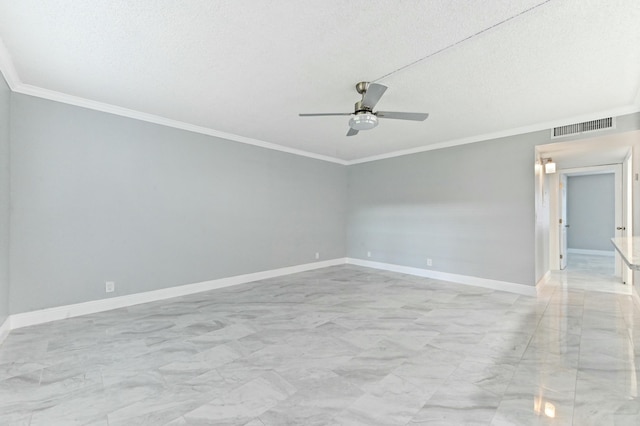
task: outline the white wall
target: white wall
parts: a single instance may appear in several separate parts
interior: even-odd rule
[[[11,96],[10,89],[0,73],[0,327],[4,323],[9,313],[9,247],[10,192],[10,175],[9,170],[10,166],[9,149],[10,100]]]

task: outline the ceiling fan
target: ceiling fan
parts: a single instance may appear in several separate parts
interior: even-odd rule
[[[362,99],[355,103],[355,109],[353,113],[316,113],[298,114],[302,117],[313,116],[343,116],[351,115],[349,122],[349,129],[346,136],[352,136],[357,134],[361,130],[366,130],[374,128],[378,125],[378,118],[398,119],[416,121],[424,121],[428,117],[429,113],[382,111],[373,112],[373,109],[387,89],[387,86],[375,83],[363,82],[359,82],[356,86],[357,92],[362,95]]]

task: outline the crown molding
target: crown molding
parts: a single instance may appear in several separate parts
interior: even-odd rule
[[[20,84],[11,89],[17,93],[36,97],[121,116],[147,122],[207,135],[219,138],[283,152],[329,162],[346,165],[345,160],[292,148],[261,140],[224,132],[205,127],[163,117],[105,103],[25,84]]]
[[[15,68],[9,52],[4,43],[0,38],[0,71],[13,92],[41,98],[152,123],[193,132],[291,154],[347,166],[370,162],[451,147],[539,131],[546,130],[569,123],[588,121],[600,118],[604,116],[618,116],[640,112],[640,88],[637,93],[633,104],[626,106],[589,114],[564,118],[496,132],[439,142],[414,148],[402,150],[351,160],[347,160],[283,146],[274,143],[221,131],[130,109],[71,95],[22,83]]]
[[[10,89],[13,91],[21,84],[21,80],[20,80],[8,50],[2,39],[0,39],[0,72],[4,77]]]
[[[3,45],[0,45],[0,66],[10,87],[14,92],[112,114],[147,122],[207,135],[219,138],[292,154],[347,166],[370,162],[441,149],[546,130],[569,123],[593,120],[606,116],[611,116],[615,117],[640,112],[640,105],[631,105],[590,114],[570,117],[506,130],[436,143],[353,160],[346,160],[309,152],[239,135],[218,131],[213,129],[113,105],[21,83],[16,84],[17,76],[12,66],[5,67],[2,49]]]
[[[539,131],[544,131],[570,123],[584,122],[609,116],[615,117],[640,112],[640,102],[636,105],[631,105],[588,114],[539,123],[501,131],[441,142],[409,149],[396,151],[388,153],[347,161],[347,165],[353,165],[418,153],[468,144],[524,134]]]
[[[251,145],[282,152],[329,162],[346,165],[347,161],[333,157],[287,147],[273,143],[224,132],[188,123],[109,104],[71,95],[23,83],[19,77],[9,52],[1,38],[0,40],[0,71],[6,80],[9,87],[13,92],[45,99],[130,118],[179,129],[207,135],[219,138]]]

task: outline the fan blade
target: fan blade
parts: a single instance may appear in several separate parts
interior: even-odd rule
[[[354,114],[352,113],[303,113],[305,114],[301,113],[298,115],[302,117],[309,116],[346,116]]]
[[[359,131],[355,129],[351,128],[350,127],[346,135],[347,136],[352,136],[357,135]]]
[[[427,113],[402,112],[387,111],[379,111],[374,114],[379,118],[398,119],[404,120],[421,121],[427,120],[425,119],[430,115]]]
[[[364,95],[362,102],[363,106],[368,108],[373,109],[387,89],[387,86],[375,83],[370,83]]]

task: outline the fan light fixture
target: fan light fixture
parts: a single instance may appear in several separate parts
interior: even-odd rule
[[[551,174],[556,172],[556,163],[553,162],[552,158],[544,158],[543,161],[545,172],[547,174]]]
[[[363,98],[355,103],[353,113],[343,112],[317,113],[304,113],[298,115],[303,117],[316,116],[350,116],[349,128],[345,136],[353,136],[358,134],[362,130],[370,130],[377,126],[379,118],[390,119],[416,121],[423,121],[427,118],[429,114],[425,113],[389,111],[378,111],[374,112],[373,109],[387,89],[387,86],[376,83],[372,83],[361,81],[356,86],[356,90]]]
[[[349,125],[352,129],[360,131],[361,130],[368,130],[373,128],[378,125],[378,120],[377,116],[371,113],[361,113],[359,114],[353,115],[349,121]]]

